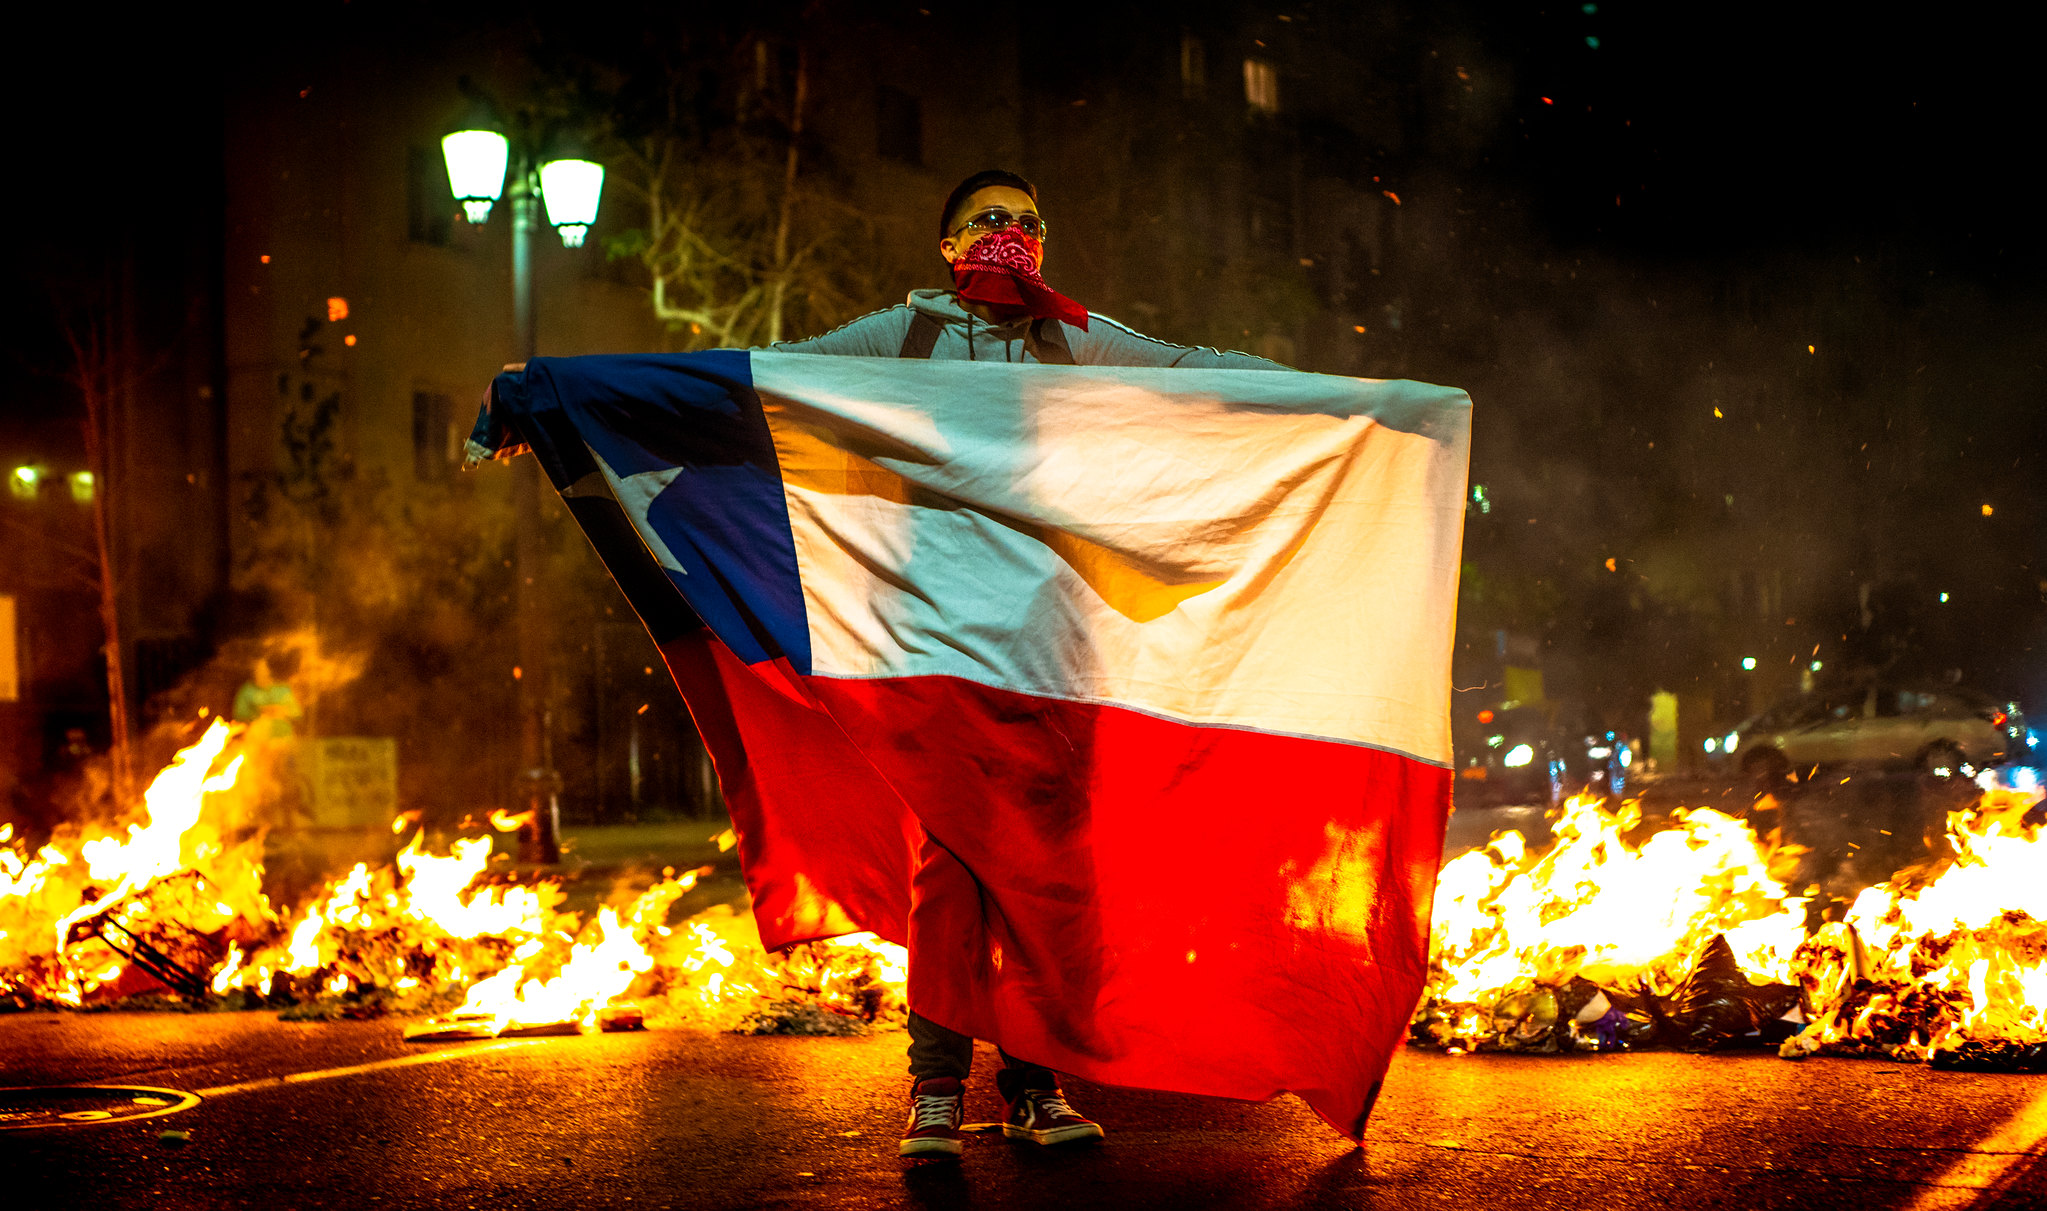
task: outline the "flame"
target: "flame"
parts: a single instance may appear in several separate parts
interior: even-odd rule
[[[15,842],[12,827],[0,827],[0,997],[77,1005],[103,985],[120,980],[130,965],[126,954],[98,935],[110,929],[123,939],[145,932],[164,911],[174,911],[185,928],[155,948],[175,961],[201,962],[209,968],[225,959],[225,946],[213,948],[202,939],[240,921],[259,925],[269,918],[269,906],[261,893],[257,845],[244,835],[230,844],[227,816],[216,803],[234,788],[243,760],[226,752],[236,731],[217,718],[150,783],[132,821],[123,827],[65,826],[31,857]]]
[[[224,994],[236,985],[236,976],[245,957],[239,945],[231,943],[226,963],[222,967],[214,976],[209,985],[215,994]]]
[[[511,967],[473,986],[458,1013],[487,1014],[504,1025],[574,1022],[587,1026],[597,1010],[623,994],[637,975],[652,968],[653,958],[620,920],[614,908],[600,908],[592,940],[575,942],[570,956],[553,978],[529,978],[525,966]]]
[[[1527,981],[1556,985],[1577,977],[1608,987],[1645,985],[1666,994],[1680,982],[1690,956],[1715,934],[1726,934],[1744,968],[1759,975],[1788,976],[1790,956],[1804,939],[1804,904],[1769,873],[1769,858],[1745,823],[1709,808],[1675,813],[1669,828],[1634,846],[1625,836],[1641,822],[1633,804],[1609,813],[1595,798],[1579,797],[1565,803],[1552,849],[1532,858],[1520,833],[1505,832],[1488,845],[1446,864],[1439,877],[1432,940],[1431,997],[1454,1004],[1482,1004]]]
[[[452,937],[473,939],[489,935],[507,936],[540,934],[548,927],[549,902],[540,887],[503,886],[465,898],[465,892],[487,865],[492,846],[487,836],[454,841],[449,856],[440,857],[422,852],[423,834],[416,834],[410,844],[397,855],[396,864],[405,877],[405,912],[415,920],[431,924]]]
[[[1633,804],[1611,811],[1585,798],[1564,805],[1552,849],[1533,856],[1521,834],[1509,832],[1444,866],[1436,893],[1429,984],[1416,1020],[1417,1037],[1459,1050],[1525,1027],[1558,1008],[1558,989],[1579,978],[1621,997],[1671,998],[1716,937],[1724,939],[1750,985],[1792,985],[1800,992],[1806,1027],[1781,1047],[1786,1056],[1865,1053],[1936,1062],[2047,1042],[2047,845],[2027,814],[2041,794],[1994,789],[1948,820],[1952,857],[1921,878],[1901,877],[1862,891],[1841,919],[1807,933],[1807,900],[1789,894],[1772,868],[1799,851],[1765,846],[1744,822],[1710,810],[1681,811],[1639,844],[1629,838],[1641,821]],[[1604,997],[1569,1027],[1570,1035],[1612,1006]]]
[[[730,1027],[778,1005],[800,1005],[833,1018],[866,1021],[903,1013],[906,953],[866,934],[804,945],[778,956],[763,952],[748,914],[719,906],[673,927],[666,921],[675,905],[711,868],[664,873],[652,886],[584,914],[564,910],[567,894],[557,879],[519,880],[492,873],[490,836],[458,837],[435,853],[414,809],[394,820],[393,835],[413,834],[388,862],[362,862],[325,881],[292,910],[279,914],[264,894],[261,831],[247,827],[237,787],[239,729],[217,718],[155,778],[130,823],[64,829],[33,854],[0,824],[0,1000],[67,1005],[151,985],[126,983],[137,941],[181,970],[151,969],[155,975],[191,977],[183,995],[261,1003],[334,1004],[352,1013],[425,1011],[452,1006],[499,1029],[542,1023],[585,1027],[628,994],[658,1001],[667,1011]],[[495,829],[517,828],[526,814],[492,812]],[[728,828],[717,838],[725,850],[736,840]]]
[[[747,912],[719,905],[671,926],[671,911],[711,868],[665,873],[652,886],[584,913],[567,911],[561,883],[493,874],[489,836],[459,837],[433,853],[416,810],[398,818],[393,833],[415,832],[389,862],[355,864],[281,915],[263,892],[260,833],[234,824],[239,807],[237,731],[216,719],[151,782],[132,818],[115,827],[67,826],[34,852],[0,824],[0,1000],[76,1006],[125,986],[132,960],[116,939],[146,940],[198,981],[186,995],[320,1001],[421,1012],[452,1006],[499,1029],[552,1022],[582,1028],[627,996],[721,1027],[810,1029],[822,1022],[883,1020],[904,1011],[907,953],[869,934],[764,952]],[[1681,811],[1644,837],[1637,807],[1576,799],[1563,806],[1552,846],[1538,854],[1515,832],[1445,865],[1438,883],[1424,1014],[1437,1041],[1459,1045],[1556,1018],[1556,990],[1581,980],[1620,997],[1670,997],[1717,938],[1752,982],[1797,985],[1810,1025],[1784,1048],[1790,1056],[1826,1052],[1934,1059],[2047,1041],[2047,851],[2028,815],[2040,792],[1993,791],[1949,819],[1950,861],[1863,891],[1840,919],[1807,933],[1807,900],[1786,891],[1780,868],[1798,851],[1760,840],[1744,821],[1709,809]],[[495,812],[494,827],[518,827],[520,814]],[[737,842],[728,828],[712,837],[723,851]]]
[[[1873,1052],[1903,1059],[1936,1059],[1971,1047],[2047,1043],[2047,843],[2026,816],[2041,794],[1993,788],[1974,806],[1949,814],[1947,836],[1955,857],[1922,886],[1899,880],[1864,890],[1841,921],[1822,927],[1804,947],[1805,986],[1818,1011],[1810,1028],[1786,1047],[1789,1054]]]

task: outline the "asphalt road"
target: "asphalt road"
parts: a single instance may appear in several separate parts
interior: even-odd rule
[[[1063,1208],[1412,1207],[1554,1208],[1785,1207],[1931,1208],[2047,1206],[2047,1078],[1945,1073],[1907,1064],[1660,1053],[1564,1057],[1401,1055],[1361,1148],[1353,1149],[1290,1097],[1262,1105],[1068,1084],[1074,1102],[1109,1127],[1103,1145],[1061,1152],[977,1136],[960,1164],[900,1162],[893,1147],[906,1100],[900,1032],[855,1039],[749,1038],[686,1030],[424,1047],[400,1041],[400,1022],[283,1023],[266,1014],[23,1014],[0,1018],[0,1085],[130,1084],[200,1093],[199,1104],[158,1118],[0,1132],[7,1208],[763,1207]],[[975,1080],[969,1119],[999,1117],[990,1079]]]

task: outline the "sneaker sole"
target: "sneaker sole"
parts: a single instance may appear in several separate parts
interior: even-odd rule
[[[1004,1124],[1004,1137],[1015,1140],[1023,1140],[1047,1146],[1068,1143],[1097,1140],[1104,1138],[1104,1130],[1098,1125],[1090,1123],[1058,1128],[1035,1130],[1011,1124]]]
[[[958,1140],[932,1138],[928,1139],[903,1140],[899,1147],[899,1155],[905,1158],[958,1159],[963,1151],[963,1143]]]

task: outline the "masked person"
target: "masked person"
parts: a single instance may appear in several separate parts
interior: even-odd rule
[[[1249,354],[1177,345],[1149,337],[1085,308],[1049,287],[1042,275],[1049,226],[1037,207],[1035,186],[1016,173],[992,169],[971,175],[951,192],[940,215],[938,250],[951,267],[954,288],[912,290],[906,303],[868,314],[818,337],[775,345],[779,351],[863,356],[1127,366],[1281,370],[1287,367]]]
[[[843,355],[1089,365],[1284,370],[1282,365],[1248,354],[1176,345],[1143,335],[1054,291],[1041,276],[1049,227],[1038,208],[1036,188],[1013,172],[992,169],[971,175],[951,192],[940,213],[938,250],[951,267],[953,289],[915,289],[906,303],[869,314],[820,336],[773,346],[779,351]],[[900,1152],[904,1157],[955,1158],[962,1152],[964,1091],[973,1056],[974,1040],[920,1016],[913,1008],[908,1019],[911,1106]],[[1063,1096],[1056,1073],[1003,1051],[997,1087],[1008,1106],[1004,1135],[1045,1145],[1100,1139],[1102,1128],[1074,1111]]]

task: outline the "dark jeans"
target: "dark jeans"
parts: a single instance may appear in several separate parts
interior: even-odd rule
[[[910,1073],[914,1081],[945,1077],[966,1080],[971,1068],[975,1040],[931,1021],[912,1011],[909,1015],[907,1024],[910,1040],[908,1051]],[[1049,1070],[1010,1055],[997,1047],[1004,1065],[1004,1074],[1023,1073],[1021,1084],[1024,1088],[1057,1088],[1057,1079]]]

